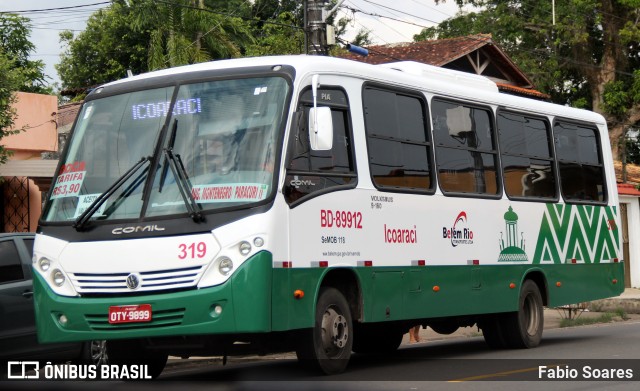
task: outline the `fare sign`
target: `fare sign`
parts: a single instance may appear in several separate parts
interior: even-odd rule
[[[131,323],[148,322],[152,320],[152,312],[150,304],[141,304],[137,305],[115,306],[109,307],[109,323],[112,324]]]

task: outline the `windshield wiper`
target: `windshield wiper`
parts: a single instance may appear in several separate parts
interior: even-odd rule
[[[187,172],[179,155],[174,155],[171,147],[164,149],[165,157],[176,181],[176,184],[181,195],[188,210],[190,217],[197,223],[205,221],[204,215],[201,213],[202,209],[200,205],[196,201],[191,193],[192,185],[188,176]]]
[[[126,182],[147,163],[151,161],[152,157],[148,155],[147,157],[143,157],[133,166],[114,182],[110,187],[97,197],[81,215],[74,221],[73,227],[79,232],[89,220],[93,214],[97,211],[104,202],[115,193],[117,189],[121,187]],[[140,181],[137,180],[132,183],[135,184]],[[124,192],[129,192],[128,187]]]

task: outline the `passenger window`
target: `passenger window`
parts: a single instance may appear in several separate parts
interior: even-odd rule
[[[421,192],[432,192],[434,187],[432,178],[430,145],[426,113],[426,103],[421,96],[402,92],[383,90],[376,87],[365,87],[363,95],[364,114],[368,148],[370,169],[373,183],[379,188],[389,190],[403,189]]]
[[[453,102],[434,99],[432,103],[432,115],[434,138],[436,149],[436,159],[438,167],[438,180],[443,193],[454,193],[473,194],[489,196],[498,196],[500,192],[497,169],[497,152],[494,139],[491,112],[487,109]]]
[[[561,189],[563,197],[568,201],[581,201],[602,203],[606,201],[605,178],[597,130],[593,128],[559,121],[554,126],[554,132],[556,151],[558,158]]]
[[[323,151],[313,151],[310,147],[308,133],[308,120],[309,110],[313,105],[313,99],[311,89],[307,89],[301,94],[297,117],[297,129],[292,129],[289,147],[286,179],[283,191],[288,204],[295,204],[298,200],[335,188],[350,188],[355,186],[357,182],[353,149],[347,97],[343,90],[323,87],[318,92],[317,105],[331,108],[333,124],[333,146],[331,150]]]
[[[24,278],[22,266],[20,258],[17,249],[13,240],[0,241],[0,283],[4,283],[23,280]]]
[[[501,151],[503,171],[503,178],[506,194],[512,198],[538,198],[542,200],[557,199],[557,192],[555,167],[552,155],[550,128],[545,120],[515,113],[499,112],[497,122]]]

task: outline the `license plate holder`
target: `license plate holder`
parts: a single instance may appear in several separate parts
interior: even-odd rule
[[[110,306],[108,320],[110,324],[135,323],[139,323],[150,322],[152,319],[152,309],[150,304],[140,304],[136,305]]]

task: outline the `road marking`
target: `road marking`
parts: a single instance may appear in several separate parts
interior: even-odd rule
[[[538,371],[539,367],[533,368],[527,368],[509,371],[500,372],[491,374],[481,375],[463,378],[462,379],[450,380],[447,382],[464,382],[468,381],[488,379],[492,378],[497,377],[507,376],[512,374],[529,372]]]

